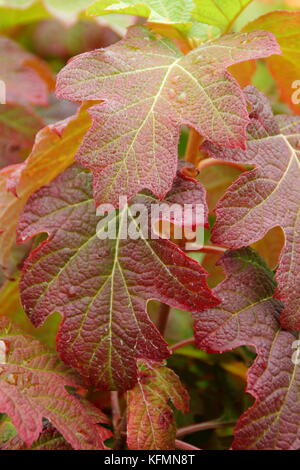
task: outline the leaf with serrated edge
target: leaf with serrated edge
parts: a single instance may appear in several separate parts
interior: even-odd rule
[[[251,2],[253,0],[194,0],[196,6],[193,13],[194,18],[199,22],[208,24],[213,25],[219,27],[222,31],[229,32],[238,17]],[[264,29],[262,28],[255,28],[258,29]]]
[[[258,356],[248,372],[248,382],[247,391],[256,398],[254,405],[241,416],[235,430],[234,449],[252,449],[256,450],[281,449],[298,449],[300,445],[300,406],[298,398],[300,391],[300,374],[299,367],[293,363],[292,358],[295,353],[295,342],[298,338],[291,332],[282,330],[277,319],[283,305],[273,297],[275,286],[272,273],[258,255],[250,249],[245,248],[225,254],[221,262],[227,274],[227,279],[217,286],[213,292],[224,300],[218,307],[201,313],[197,316],[195,329],[197,346],[210,352],[224,352],[243,345],[255,346]]]
[[[171,370],[161,364],[148,361],[138,361],[138,380],[136,385],[132,390],[128,392],[127,427],[127,441],[129,449],[136,450],[170,450],[175,449],[176,426],[172,409],[169,405],[170,401],[176,409],[180,410],[185,414],[188,410],[189,397],[186,390],[182,385],[177,375]]]
[[[19,223],[19,240],[23,241],[40,232],[46,232],[50,235],[48,241],[41,244],[31,255],[25,263],[21,286],[21,297],[24,308],[34,324],[38,326],[53,312],[58,311],[65,316],[58,335],[58,349],[64,362],[78,369],[87,382],[106,389],[129,389],[136,383],[136,358],[161,361],[169,355],[168,347],[147,315],[145,308],[148,299],[156,299],[173,306],[193,312],[219,302],[211,294],[205,283],[206,273],[197,262],[188,257],[174,244],[166,239],[141,238],[136,240],[122,235],[125,225],[135,224],[132,213],[125,208],[112,215],[117,227],[116,239],[107,238],[102,241],[97,235],[97,225],[101,219],[97,214],[92,196],[92,180],[90,172],[80,168],[72,167],[59,176],[56,180],[33,195],[26,206]],[[178,176],[165,202],[182,204],[205,203],[205,193],[200,184],[189,178]],[[136,196],[135,202],[146,205],[148,211],[158,201],[148,194]]]
[[[19,437],[29,446],[38,439],[42,429],[42,418],[47,418],[72,446],[75,449],[82,450],[101,449],[105,448],[103,441],[111,435],[111,432],[95,423],[107,423],[107,418],[95,406],[67,392],[66,387],[78,388],[78,384],[74,378],[60,361],[56,353],[50,352],[41,343],[30,336],[24,335],[13,327],[5,317],[0,317],[0,337],[6,347],[5,360],[0,363],[0,411],[9,415],[18,432]]]
[[[119,203],[119,195],[125,195],[129,198],[146,188],[162,199],[170,189],[176,172],[177,151],[180,127],[185,124],[194,128],[209,140],[230,147],[245,146],[245,129],[249,121],[244,98],[238,85],[226,71],[226,67],[239,62],[280,52],[272,35],[261,31],[251,35],[235,34],[211,41],[184,55],[168,40],[159,40],[144,27],[135,27],[130,29],[127,37],[113,46],[77,56],[59,73],[57,84],[57,95],[70,101],[101,100],[105,101],[89,109],[93,119],[93,126],[86,136],[76,159],[84,166],[92,170],[94,178],[94,196],[97,204],[107,202],[111,203],[116,207]]]
[[[299,97],[299,92],[297,94],[297,88],[299,91],[300,70],[300,12],[282,11],[273,11],[256,19],[244,27],[244,31],[248,32],[260,29],[272,32],[275,36],[282,50],[282,56],[278,57],[274,56],[266,59],[266,64],[275,80],[281,96],[281,99],[287,103],[297,114],[300,114],[300,105],[298,101]],[[294,99],[294,95],[298,95]]]
[[[77,115],[55,124],[46,127],[37,134],[34,146],[30,155],[24,163],[16,166],[5,168],[0,172],[0,265],[6,267],[8,263],[12,248],[15,241],[15,234],[19,216],[26,202],[32,193],[36,191],[42,186],[48,183],[71,164],[73,163],[75,154],[83,137],[91,124],[89,116],[86,110],[82,109]]]
[[[300,292],[299,286],[300,278],[298,266],[300,261],[300,222],[299,218],[300,196],[299,192],[300,176],[299,160],[300,150],[300,117],[282,116],[274,118],[267,100],[254,87],[247,87],[246,92],[247,98],[252,107],[250,114],[251,122],[248,127],[247,151],[226,149],[206,143],[205,148],[213,156],[224,160],[254,164],[257,168],[242,175],[229,189],[216,207],[217,221],[213,229],[212,240],[216,243],[221,244],[233,249],[249,245],[261,239],[272,227],[281,226],[285,234],[285,246],[280,259],[279,268],[276,275],[278,286],[276,290],[276,297],[284,302],[285,306],[281,319],[282,324],[286,329],[296,330],[300,329],[300,314],[299,310]]]
[[[5,83],[6,89],[6,103],[11,104],[15,104],[47,105],[49,89],[53,88],[54,82],[49,68],[47,64],[21,48],[19,45],[10,39],[2,36],[0,39],[0,79]]]
[[[98,16],[107,14],[116,13],[128,14],[138,16],[147,17],[149,22],[174,25],[178,30],[187,30],[192,24],[192,19],[191,15],[194,5],[193,0],[124,0],[98,0],[87,8],[87,14]]]

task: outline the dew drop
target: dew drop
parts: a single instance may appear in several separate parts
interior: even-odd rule
[[[69,296],[74,297],[76,294],[76,288],[73,286],[71,286],[68,291]]]
[[[180,103],[185,103],[187,99],[187,95],[186,92],[183,92],[178,96],[177,101]]]
[[[176,97],[176,93],[174,89],[170,88],[168,91],[168,95],[170,99],[174,99]]]
[[[177,76],[173,76],[171,79],[171,83],[176,84],[177,84],[180,78],[179,75],[175,75]]]

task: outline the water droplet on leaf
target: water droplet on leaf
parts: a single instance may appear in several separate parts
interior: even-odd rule
[[[174,89],[170,88],[168,91],[168,95],[170,99],[174,99],[176,97],[176,93]]]
[[[187,99],[187,95],[186,92],[182,92],[178,97],[177,101],[180,103],[185,103]]]

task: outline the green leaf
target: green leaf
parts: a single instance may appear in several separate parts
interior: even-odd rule
[[[0,27],[7,27],[17,24],[30,22],[30,18],[37,20],[49,16],[49,13],[67,23],[71,23],[77,20],[78,14],[84,10],[88,5],[92,3],[92,0],[43,0],[43,2],[32,0],[0,0],[0,7],[3,7],[4,12],[9,15],[10,8],[14,14],[7,20],[5,17],[3,22],[2,16],[0,20]],[[2,8],[0,10],[1,13]]]
[[[193,0],[128,0],[124,1],[120,0],[98,0],[87,9],[87,14],[94,15],[102,15],[114,13],[120,13],[145,17],[148,18],[149,22],[174,25],[177,29],[188,29],[191,25],[192,20],[191,15],[194,5]]]
[[[200,22],[216,26],[225,32],[229,32],[235,21],[245,8],[250,4],[252,0],[195,0],[196,7],[193,13],[194,18]]]
[[[40,3],[34,3],[26,8],[21,8],[13,5],[7,6],[9,4],[0,0],[0,29],[10,28],[16,25],[27,24],[37,21],[41,20],[50,16],[50,15],[44,6]]]

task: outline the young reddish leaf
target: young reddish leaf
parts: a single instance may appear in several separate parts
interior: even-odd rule
[[[247,150],[231,150],[206,143],[205,148],[215,157],[230,161],[249,163],[255,164],[255,169],[242,175],[229,189],[216,208],[217,219],[212,238],[214,242],[234,249],[249,245],[259,240],[272,228],[276,226],[281,226],[285,234],[285,246],[280,259],[280,264],[276,276],[278,287],[276,291],[276,297],[284,302],[285,306],[281,319],[282,324],[285,328],[293,330],[300,329],[300,316],[299,307],[300,293],[299,284],[300,278],[298,266],[300,261],[299,246],[300,223],[299,216],[300,197],[299,193],[300,175],[299,161],[300,149],[300,118],[289,116],[281,116],[274,118],[268,103],[262,95],[250,86],[247,90],[247,98],[253,109],[250,114],[251,122],[248,127],[248,139]]]
[[[37,440],[28,448],[26,445],[18,435],[13,437],[7,441],[4,445],[0,446],[0,450],[57,450],[72,450],[72,446],[69,444],[67,442],[60,433],[56,431],[52,426],[47,426],[42,432]]]
[[[48,351],[41,343],[30,336],[25,335],[14,329],[6,318],[0,316],[0,337],[5,346],[5,354],[1,361],[0,368],[0,412],[5,413],[10,416],[20,438],[28,446],[38,439],[42,429],[42,418],[47,418],[74,448],[84,450],[105,448],[103,441],[109,437],[111,433],[106,429],[97,425],[96,423],[107,423],[107,419],[100,410],[96,409],[93,405],[68,392],[66,387],[78,388],[78,384],[73,376],[59,360],[56,353]]]
[[[172,409],[169,404],[170,401],[176,408],[184,413],[188,412],[189,399],[187,391],[182,385],[179,378],[173,371],[161,364],[148,361],[138,361],[138,380],[136,385],[132,390],[128,392],[127,427],[127,441],[129,449],[138,450],[170,450],[175,449],[176,425]]]
[[[85,170],[72,167],[59,176],[53,183],[41,189],[31,197],[20,219],[19,230],[19,240],[23,241],[40,232],[47,232],[50,238],[38,247],[26,261],[21,286],[21,296],[24,308],[35,325],[39,326],[53,312],[58,311],[65,316],[58,336],[58,348],[64,361],[80,371],[87,381],[105,389],[129,389],[136,383],[136,359],[140,358],[161,361],[169,355],[168,348],[156,328],[150,321],[145,310],[148,299],[156,299],[173,306],[193,312],[219,303],[211,294],[205,282],[206,274],[197,262],[189,258],[174,244],[166,239],[155,239],[144,236],[135,240],[122,233],[127,224],[136,232],[137,228],[133,213],[126,207],[112,215],[110,222],[117,227],[115,239],[108,238],[100,239],[98,235],[106,232],[108,220],[104,219],[103,226],[96,228],[101,219],[96,213],[90,173]],[[171,191],[165,200],[166,204],[205,203],[205,194],[200,184],[189,178],[178,176]],[[147,193],[136,196],[135,203],[144,204],[149,212],[153,204],[159,202]]]
[[[54,80],[48,67],[47,64],[21,48],[18,44],[6,37],[0,37],[0,59],[1,63],[0,74],[0,79],[6,84],[6,102],[9,104],[16,104],[46,105],[48,102],[48,95],[49,89],[53,88],[54,84]]]
[[[30,155],[24,163],[20,165],[3,169],[0,173],[0,265],[7,267],[12,247],[15,241],[15,234],[19,216],[26,202],[31,194],[42,186],[49,183],[53,179],[73,162],[75,154],[84,135],[91,124],[89,116],[86,110],[82,109],[77,115],[58,123],[46,127],[37,134],[35,144]]]
[[[222,305],[202,313],[196,316],[195,334],[198,347],[211,352],[224,352],[242,345],[251,345],[255,347],[258,355],[254,363],[248,372],[248,382],[247,391],[256,398],[254,405],[240,418],[235,431],[234,449],[297,449],[300,445],[300,407],[298,398],[300,391],[300,377],[299,366],[293,363],[296,337],[292,332],[282,330],[277,319],[282,307],[281,303],[273,297],[275,286],[272,273],[258,255],[246,248],[231,252],[227,252],[221,262],[227,274],[228,278],[214,289],[214,293],[223,299]]]
[[[235,63],[280,52],[273,35],[263,32],[256,32],[248,35],[240,34],[229,35],[203,44],[185,56],[168,40],[159,40],[144,27],[130,28],[127,38],[108,48],[87,53],[74,58],[58,75],[57,96],[74,101],[95,100],[105,101],[89,109],[94,123],[84,140],[76,159],[84,166],[92,170],[94,178],[94,194],[96,203],[110,202],[117,207],[120,195],[126,194],[129,198],[146,188],[162,199],[170,189],[176,172],[177,150],[180,127],[185,124],[194,128],[210,141],[232,147],[245,146],[245,130],[248,120],[244,98],[236,81],[226,72],[226,68]]]
[[[273,56],[266,59],[266,63],[270,71],[273,76],[280,91],[282,101],[285,101],[298,115],[300,112],[299,91],[300,67],[300,12],[282,11],[274,11],[262,16],[248,24],[243,30],[248,32],[260,29],[269,31],[275,35],[282,51],[282,56]]]
[[[38,132],[43,125],[42,119],[31,110],[20,106],[9,106],[1,105],[0,110],[0,168],[13,164],[21,162],[26,157],[33,144],[36,133]]]

